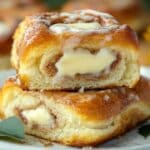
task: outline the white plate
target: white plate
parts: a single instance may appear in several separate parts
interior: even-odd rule
[[[92,150],[90,149],[98,150],[96,149],[105,150],[150,150],[150,135],[149,137],[145,139],[143,136],[139,135],[137,131],[138,127],[137,128],[129,132],[125,135],[121,137],[108,142],[95,148],[87,147],[83,148],[83,149]],[[36,139],[32,137],[28,137],[27,139],[27,143],[25,144],[13,143],[13,142],[1,140],[0,143],[0,150],[60,150],[58,149],[65,150],[76,150],[80,149],[78,148],[69,147],[57,144],[52,144],[51,146],[45,147]],[[10,71],[1,71],[0,74],[0,87],[8,77],[14,75],[16,71],[12,70],[8,70]],[[150,78],[150,68],[146,67],[142,67],[141,70],[141,74],[145,76]]]

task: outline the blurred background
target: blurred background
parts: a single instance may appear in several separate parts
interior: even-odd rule
[[[105,12],[112,14],[115,18],[121,22],[121,23],[130,25],[137,33],[140,40],[141,49],[139,53],[139,60],[140,64],[146,66],[150,66],[150,0],[0,0],[0,70],[4,70],[9,69],[11,68],[10,61],[10,54],[11,50],[13,33],[18,25],[24,18],[25,16],[34,14],[42,12],[55,11],[69,11],[83,9],[93,9]]]

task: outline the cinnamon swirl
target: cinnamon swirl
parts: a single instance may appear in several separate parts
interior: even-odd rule
[[[25,88],[34,89],[78,89],[82,87],[86,89],[102,88],[114,86],[122,86],[133,87],[139,79],[139,69],[137,53],[139,47],[137,37],[134,31],[126,25],[120,25],[111,15],[91,10],[83,10],[70,13],[61,12],[63,13],[45,13],[40,15],[28,17],[21,23],[15,34],[12,52],[12,63],[17,71],[22,84]]]

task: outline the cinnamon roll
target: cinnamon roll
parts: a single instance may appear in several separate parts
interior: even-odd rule
[[[28,17],[21,23],[14,36],[14,42],[13,44],[11,62],[17,71],[22,84],[24,88],[35,89],[78,89],[82,87],[86,89],[104,88],[114,86],[122,86],[133,87],[139,79],[139,66],[137,62],[138,59],[137,54],[139,47],[137,37],[134,31],[126,25],[120,25],[111,15],[91,10],[83,10],[70,13],[63,12],[61,13],[46,13],[35,16]]]
[[[142,77],[134,89],[130,89],[125,87],[121,87],[103,90],[79,92],[55,91],[29,91],[23,90],[20,84],[16,80],[12,79],[8,80],[3,87],[0,93],[0,108],[2,116],[5,118],[16,115],[21,119],[25,126],[26,133],[42,138],[61,143],[68,145],[79,146],[91,145],[95,145],[106,141],[115,137],[119,136],[125,132],[129,129],[136,126],[140,122],[150,118],[150,81]]]

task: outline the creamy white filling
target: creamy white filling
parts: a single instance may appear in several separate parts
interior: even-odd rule
[[[101,25],[97,22],[93,22],[91,23],[78,23],[66,24],[62,23],[58,24],[55,24],[50,27],[51,30],[58,33],[63,31],[66,30],[75,30],[73,31],[81,30],[85,30],[83,31],[88,30],[86,31],[91,30],[96,30],[100,29]]]
[[[105,69],[107,69],[116,59],[116,55],[114,55],[110,49],[106,48],[102,48],[97,54],[92,54],[87,50],[83,49],[79,49],[75,51],[65,51],[63,55],[60,59],[55,65],[58,71],[57,74],[59,76],[73,76],[77,74],[92,74],[99,73]]]
[[[47,125],[52,126],[54,124],[54,120],[53,115],[52,117],[46,108],[43,107],[45,106],[40,106],[42,107],[39,107],[33,110],[26,110],[22,112],[22,114],[30,123],[34,123],[40,125]]]

